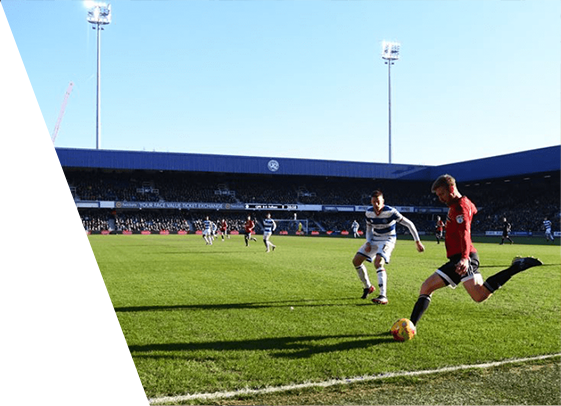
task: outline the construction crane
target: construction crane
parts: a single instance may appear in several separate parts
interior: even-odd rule
[[[51,138],[54,145],[59,130],[62,119],[63,118],[68,99],[73,87],[73,82],[70,82],[65,94],[64,98],[58,118],[53,132]]]

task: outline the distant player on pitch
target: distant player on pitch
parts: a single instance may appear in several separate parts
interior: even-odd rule
[[[253,237],[252,238],[252,233],[255,227],[255,223],[254,222],[251,218],[251,216],[248,216],[246,222],[244,226],[244,235],[245,245],[249,247],[249,242],[250,240],[254,241],[258,241]]]
[[[209,219],[209,216],[206,216],[204,222],[203,220],[203,225],[202,236],[206,243],[206,245],[213,245],[212,227],[214,223]]]
[[[425,248],[421,242],[415,225],[408,219],[398,212],[395,208],[385,205],[383,193],[379,190],[372,192],[371,199],[372,207],[368,208],[365,213],[366,221],[366,241],[356,254],[352,262],[364,287],[362,299],[366,299],[368,295],[374,292],[375,288],[371,285],[366,267],[363,263],[366,260],[374,263],[377,272],[378,284],[380,288],[380,295],[371,301],[375,304],[380,304],[384,305],[389,302],[386,295],[387,283],[387,276],[385,268],[385,264],[390,263],[390,258],[396,242],[396,224],[400,224],[408,228],[416,244],[417,252],[423,252]]]
[[[225,219],[222,219],[220,223],[220,229],[222,241],[224,241],[226,236],[229,240],[230,236],[228,234],[228,227],[227,223]]]
[[[274,251],[276,247],[269,239],[272,234],[276,228],[276,222],[272,219],[271,218],[271,213],[267,213],[266,217],[263,221],[263,226],[264,232],[263,237],[263,241],[266,247],[266,252],[270,252],[272,250]]]
[[[555,239],[554,236],[552,232],[552,222],[547,218],[549,217],[545,217],[543,222],[543,226],[542,226],[545,231],[545,234],[546,242],[552,241],[552,243]]]
[[[354,220],[351,226],[353,233],[354,238],[360,237],[358,231],[360,226],[358,222],[355,220]]]
[[[512,226],[507,220],[506,217],[503,217],[502,236],[501,240],[500,245],[504,245],[504,240],[506,239],[511,242],[509,243],[513,245],[513,241],[510,237],[510,234]]]

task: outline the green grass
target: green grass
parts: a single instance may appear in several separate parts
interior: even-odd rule
[[[272,236],[279,249],[266,255],[261,239],[246,248],[240,235],[207,247],[199,236],[119,236],[90,236],[90,241],[146,393],[149,398],[281,385],[401,371],[421,370],[559,353],[561,348],[561,284],[559,246],[509,244],[500,247],[497,242],[476,244],[482,263],[480,270],[485,278],[507,267],[514,255],[533,255],[541,258],[546,265],[517,275],[488,301],[476,305],[462,287],[438,290],[418,327],[418,335],[410,342],[396,343],[387,332],[395,319],[409,317],[421,284],[445,259],[444,247],[428,239],[426,253],[417,253],[412,242],[401,237],[388,267],[388,306],[377,306],[359,298],[363,288],[350,261],[363,240],[348,238]],[[346,399],[344,403],[377,403],[363,399]],[[329,404],[330,394],[310,402]],[[384,404],[424,403],[405,399]],[[368,265],[372,281],[376,279],[372,266]],[[365,387],[377,389],[379,382]],[[523,404],[519,399],[512,404]]]

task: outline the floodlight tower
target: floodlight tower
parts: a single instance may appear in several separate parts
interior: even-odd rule
[[[111,23],[111,5],[104,3],[94,3],[92,2],[87,15],[87,21],[92,24],[92,29],[96,29],[97,33],[97,81],[96,126],[96,149],[100,149],[101,145],[101,125],[100,108],[101,104],[100,93],[100,55],[101,37],[100,32],[104,29],[103,26]]]
[[[391,165],[392,161],[391,126],[391,65],[399,59],[400,44],[396,42],[384,41],[382,43],[382,58],[388,66],[388,115],[389,151],[389,162]]]

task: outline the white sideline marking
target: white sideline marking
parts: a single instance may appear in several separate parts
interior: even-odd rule
[[[299,384],[266,387],[259,389],[253,389],[247,388],[225,392],[195,393],[188,395],[168,396],[157,398],[147,398],[139,399],[135,396],[113,387],[100,383],[89,382],[74,380],[63,380],[55,378],[2,378],[2,382],[23,383],[54,383],[81,386],[102,392],[115,399],[115,403],[103,403],[118,405],[144,405],[173,403],[197,399],[211,399],[230,398],[242,395],[261,395],[270,393],[283,392],[297,389],[322,388],[338,385],[347,385],[359,382],[377,381],[382,379],[435,374],[445,372],[451,372],[469,369],[483,369],[514,363],[542,360],[561,356],[561,352],[556,354],[541,355],[534,357],[509,359],[509,360],[490,362],[482,364],[464,365],[419,371],[389,372],[384,374],[359,376],[350,378],[332,379],[321,382],[307,382]],[[82,405],[99,405],[99,403],[85,403]]]
[[[0,355],[0,360],[3,360],[10,349],[25,327],[26,324],[33,315],[47,294],[68,258],[74,249],[74,248],[82,236],[78,236],[78,237],[70,249],[51,275],[43,285],[37,294],[29,304],[23,313],[4,337],[2,337],[2,344],[0,347],[1,352]]]
[[[336,379],[320,382],[311,382],[258,389],[254,389],[246,388],[233,391],[208,393],[199,393],[175,396],[155,398],[149,398],[148,400],[151,405],[179,402],[196,399],[211,399],[235,397],[241,395],[255,395],[272,393],[292,390],[316,387],[327,387],[337,385],[349,384],[359,382],[371,381],[396,377],[417,376],[445,372],[449,372],[468,369],[483,369],[512,363],[516,363],[540,360],[561,356],[561,352],[556,354],[552,354],[526,358],[513,359],[487,363],[470,365],[462,365],[429,370],[397,372],[338,379]]]

